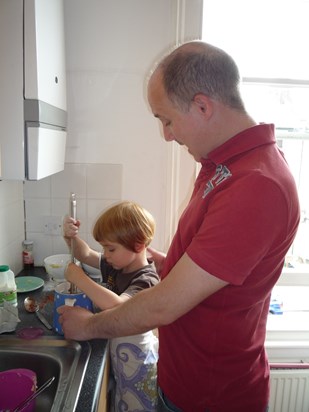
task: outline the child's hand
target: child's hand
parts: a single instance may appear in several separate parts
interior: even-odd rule
[[[83,270],[78,266],[74,263],[70,262],[67,265],[66,269],[65,267],[65,273],[64,273],[66,280],[78,286],[77,284],[80,277],[81,276],[84,274]]]
[[[66,215],[63,220],[62,228],[63,230],[63,236],[66,238],[70,239],[77,236],[78,234],[80,224],[80,220],[76,220],[71,217],[67,215]]]

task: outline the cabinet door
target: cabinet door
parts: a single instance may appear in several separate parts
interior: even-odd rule
[[[66,131],[41,127],[27,127],[28,155],[28,180],[38,180],[56,173],[62,171],[64,167],[66,138]]]
[[[110,394],[108,389],[109,385],[110,362],[110,360],[109,349],[107,352],[107,356],[106,363],[103,374],[102,384],[101,388],[99,401],[98,412],[108,412],[110,404],[109,399]]]
[[[61,109],[66,110],[66,90],[65,57],[64,22],[63,9],[63,0],[28,0],[24,2],[25,12],[24,30],[25,48],[25,99],[32,99],[39,100]]]

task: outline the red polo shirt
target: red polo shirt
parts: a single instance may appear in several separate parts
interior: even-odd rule
[[[213,412],[263,412],[268,402],[269,369],[264,347],[269,302],[271,290],[280,275],[285,256],[295,236],[299,220],[299,205],[295,183],[284,158],[275,142],[273,125],[262,124],[243,131],[209,154],[208,159],[202,161],[202,168],[196,182],[192,197],[180,220],[179,225],[166,259],[162,277],[166,276],[183,254],[187,253],[194,262],[209,273],[228,282],[228,286],[220,290],[173,323],[160,329],[159,370],[159,384],[166,396],[177,406],[185,412],[203,412],[208,408]]]

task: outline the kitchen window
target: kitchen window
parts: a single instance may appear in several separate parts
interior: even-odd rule
[[[309,0],[261,0],[257,1],[239,0],[203,0],[203,28],[202,39],[224,49],[233,56],[239,67],[242,78],[241,90],[248,112],[259,122],[275,123],[277,141],[285,155],[297,184],[301,207],[301,221],[295,241],[287,255],[283,273],[274,291],[283,302],[284,315],[272,315],[269,325],[281,323],[285,325],[285,330],[289,329],[288,323],[305,316],[306,321],[302,320],[302,325],[309,325],[309,305],[303,305],[304,300],[308,300],[309,290],[309,193],[308,189],[309,167],[309,61],[307,28],[309,12]],[[309,326],[306,327],[309,335]]]

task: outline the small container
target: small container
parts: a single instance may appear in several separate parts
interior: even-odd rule
[[[280,296],[272,296],[271,299],[270,303],[269,312],[272,314],[278,315],[282,315],[283,313],[283,302]]]
[[[16,307],[17,307],[17,290],[14,273],[11,271],[8,265],[1,265],[0,268],[0,307],[3,306],[4,302],[5,301]]]
[[[77,290],[77,293],[70,293],[71,284],[68,282],[63,282],[55,287],[54,298],[53,323],[54,329],[58,334],[63,335],[62,328],[59,322],[59,315],[57,311],[57,308],[63,305],[72,306],[79,306],[93,312],[93,306],[92,302],[89,297],[82,292]]]
[[[30,269],[34,267],[33,247],[33,241],[29,240],[24,240],[23,243],[23,265],[25,270]]]
[[[29,369],[21,368],[11,369],[0,372],[0,401],[1,411],[12,411],[16,409],[21,403],[31,395],[35,394],[37,383],[37,376],[35,372]],[[24,407],[22,410],[24,412],[34,412],[35,408],[35,400],[32,400],[29,405]]]

